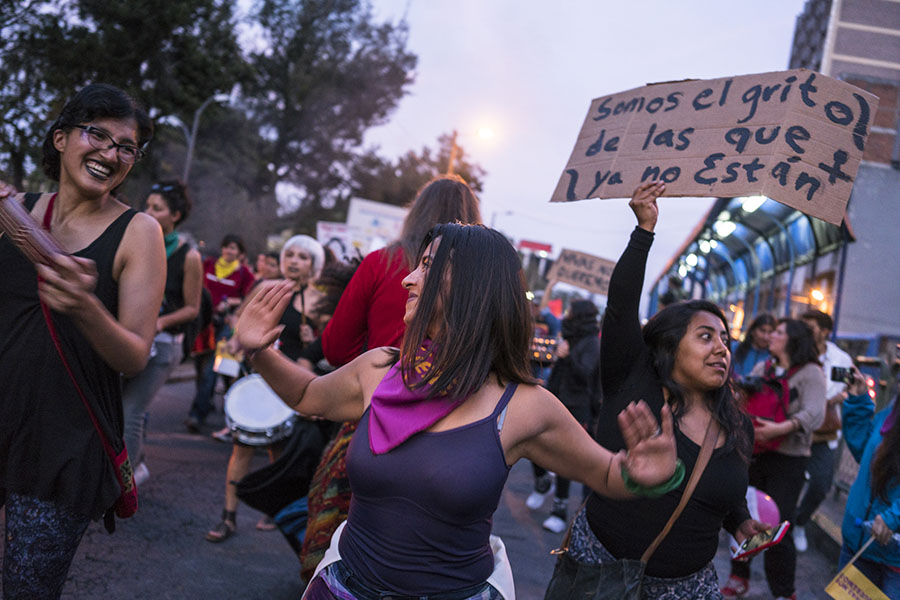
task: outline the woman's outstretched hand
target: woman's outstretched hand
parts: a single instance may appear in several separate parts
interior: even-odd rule
[[[242,348],[251,351],[263,348],[271,344],[277,339],[284,327],[279,322],[291,298],[294,284],[287,280],[260,283],[261,288],[245,306],[238,321],[235,331],[235,337]]]
[[[666,404],[661,409],[662,422],[660,426],[646,403],[642,400],[637,403],[631,402],[618,416],[618,423],[628,450],[624,462],[625,467],[631,480],[644,487],[653,487],[669,481],[675,471],[677,458],[672,415]]]
[[[665,192],[665,184],[657,181],[641,183],[633,192],[629,205],[637,218],[639,227],[648,231],[653,232],[658,219],[659,210],[658,212],[657,198]]]

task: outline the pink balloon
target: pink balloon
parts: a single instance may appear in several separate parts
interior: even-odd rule
[[[768,495],[764,492],[752,486],[748,486],[746,495],[748,508],[752,518],[756,520],[771,526],[777,526],[780,522],[780,511],[775,501]]]

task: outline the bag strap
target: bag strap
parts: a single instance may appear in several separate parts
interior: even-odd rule
[[[657,548],[668,534],[677,519],[680,515],[693,493],[708,463],[717,441],[718,435],[713,426],[714,418],[711,416],[699,454],[679,504],[662,530],[644,552],[640,561],[646,564]],[[574,522],[569,525],[565,535],[559,547],[551,551],[552,556],[567,552],[571,538]],[[587,501],[586,499],[577,513],[585,508]]]
[[[714,427],[714,418],[711,413],[703,443],[684,492],[678,505],[661,532],[657,536],[641,556],[641,562],[646,564],[655,551],[668,534],[690,499],[708,463],[718,438],[718,433]]]

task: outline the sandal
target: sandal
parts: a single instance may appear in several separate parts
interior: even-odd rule
[[[721,590],[722,595],[726,598],[740,598],[747,594],[749,590],[749,579],[737,576],[732,574],[729,577],[725,585]]]
[[[226,540],[236,532],[236,511],[231,511],[223,510],[222,517],[222,521],[206,534],[205,539],[210,542],[216,543],[220,543]]]
[[[256,529],[260,531],[272,531],[276,529],[276,525],[274,519],[268,516],[264,516],[258,521],[256,525]]]

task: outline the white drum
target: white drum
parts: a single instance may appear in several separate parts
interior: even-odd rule
[[[235,440],[251,446],[266,446],[290,436],[298,415],[283,402],[268,385],[259,374],[251,374],[240,379],[231,386],[226,394],[224,406],[226,422]]]

